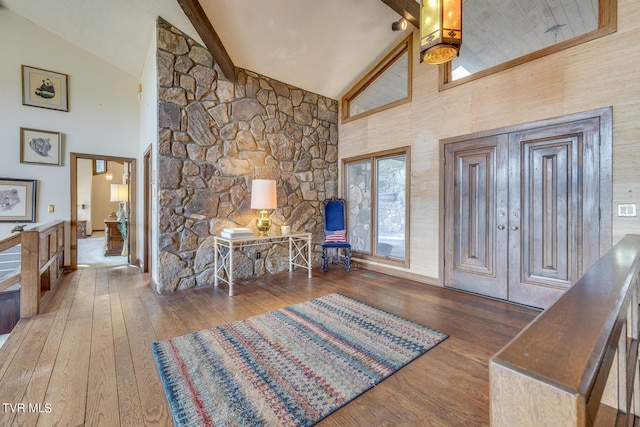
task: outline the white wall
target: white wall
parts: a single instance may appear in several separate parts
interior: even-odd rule
[[[157,104],[158,100],[156,55],[157,47],[157,34],[154,27],[142,74],[140,80],[141,90],[139,107],[140,121],[140,147],[139,158],[142,159],[147,148],[152,147],[151,157],[152,161],[151,182],[154,202],[157,194],[156,185],[157,180],[158,126]],[[139,237],[138,246],[138,258],[142,260],[142,252],[145,244],[141,239],[146,238],[143,231],[144,223],[144,163],[141,159],[137,167],[138,183],[137,202],[138,210],[137,233]],[[151,276],[155,279],[157,275],[158,240],[158,233],[152,233],[151,256],[152,261]],[[148,229],[152,230],[158,230],[158,223],[156,202],[151,205],[152,215],[152,223]]]
[[[70,185],[69,152],[102,154],[137,158],[139,154],[139,115],[137,95],[138,78],[116,68],[84,50],[37,26],[8,10],[0,8],[0,34],[2,59],[0,65],[0,144],[2,151],[0,158],[0,177],[38,179],[36,222],[40,224],[60,219],[69,221],[70,216]],[[69,113],[22,105],[21,84],[21,65],[28,65],[69,75]],[[32,128],[62,132],[62,166],[20,164],[20,127]],[[9,235],[13,224],[0,223],[0,239]],[[55,205],[55,213],[47,213],[48,204]]]

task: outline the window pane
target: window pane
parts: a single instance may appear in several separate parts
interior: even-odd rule
[[[350,117],[352,117],[394,102],[403,99],[407,97],[408,63],[408,53],[405,53],[388,69],[375,80],[363,91],[349,103],[350,111]]]
[[[571,40],[579,41],[583,36],[599,29],[599,0],[534,0],[527,2],[519,0],[477,0],[463,4],[463,41],[459,57],[453,59],[451,66],[452,81],[530,54],[548,47]]]
[[[367,115],[411,101],[411,96],[412,46],[412,35],[410,34],[404,41],[397,46],[344,95],[342,99],[342,118],[343,122]]]
[[[347,196],[348,218],[348,239],[354,251],[371,254],[371,163],[368,159],[364,161],[349,163],[347,166],[347,186],[348,192]]]
[[[405,237],[406,199],[405,195],[406,189],[406,165],[405,154],[378,159],[376,163],[377,190],[376,197],[377,206],[376,219],[377,223],[376,230],[376,255],[385,256],[398,259],[405,259]]]

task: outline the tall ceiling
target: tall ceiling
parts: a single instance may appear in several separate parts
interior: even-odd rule
[[[199,0],[202,7],[235,65],[328,97],[338,99],[392,48],[408,35],[412,28],[394,33],[390,25],[401,17],[380,0]],[[136,77],[140,76],[148,48],[155,30],[156,17],[160,16],[197,40],[202,41],[176,0],[0,0],[0,5],[123,70]]]

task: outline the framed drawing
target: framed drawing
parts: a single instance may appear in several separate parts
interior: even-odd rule
[[[96,159],[94,161],[93,175],[96,175],[106,173],[106,160]]]
[[[20,160],[21,163],[28,163],[52,165],[61,165],[61,133],[49,131],[25,128],[20,128],[21,133]]]
[[[23,105],[59,110],[68,112],[68,75],[55,72],[22,65],[22,77]]]
[[[36,180],[0,178],[0,222],[35,222],[36,212]]]

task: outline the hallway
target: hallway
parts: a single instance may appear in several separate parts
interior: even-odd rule
[[[88,238],[82,239],[78,239],[78,268],[84,268],[91,267],[96,268],[113,266],[127,264],[127,257],[119,256],[104,256],[104,231],[94,231]]]

